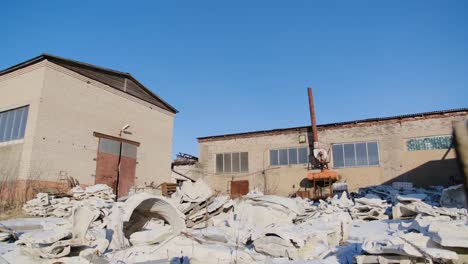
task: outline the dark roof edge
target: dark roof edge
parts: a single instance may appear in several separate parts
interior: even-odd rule
[[[46,53],[42,53],[42,54],[38,56],[28,60],[5,69],[0,71],[0,76],[31,65],[41,61],[48,58],[58,60],[65,61],[63,62],[79,65],[79,66],[91,68],[98,71],[105,72],[117,75],[120,75],[132,80],[139,86],[153,97],[158,100],[172,112],[177,114],[179,111],[154,93],[141,83],[129,73],[119,71],[103,67],[98,66],[91,64],[78,61],[61,57]],[[146,101],[142,99],[141,100]]]
[[[398,119],[410,118],[426,116],[442,114],[454,113],[459,112],[468,112],[468,107],[464,108],[460,108],[444,110],[418,113],[393,116],[384,117],[378,118],[372,118],[341,122],[322,124],[316,126],[319,128],[333,127],[361,123],[384,121]],[[277,129],[265,130],[245,132],[228,134],[203,137],[198,137],[197,140],[201,140],[222,138],[240,136],[260,134],[265,134],[286,131],[298,130],[307,129],[312,126],[301,126],[299,127],[281,128]]]

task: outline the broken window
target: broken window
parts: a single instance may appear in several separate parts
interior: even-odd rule
[[[28,115],[28,110],[29,106],[19,108],[10,110],[2,112],[0,112],[0,142],[4,142],[16,140],[24,138],[24,134]]]
[[[235,152],[233,153],[226,153],[216,154],[216,173],[220,174],[223,173],[229,173],[248,172],[248,152]]]
[[[270,150],[270,166],[286,165],[303,164],[307,164],[308,162],[308,151],[307,147],[301,147],[297,148],[290,148]]]
[[[335,144],[332,145],[333,168],[337,168],[354,167],[371,166],[375,166],[379,165],[379,155],[378,146],[377,142],[361,142],[357,143]]]

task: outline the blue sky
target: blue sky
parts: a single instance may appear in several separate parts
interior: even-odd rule
[[[198,153],[197,137],[229,133],[309,125],[306,86],[313,86],[318,123],[325,123],[462,107],[468,107],[468,1],[432,1],[428,0],[394,1],[201,1],[7,1],[0,3],[0,68],[5,68],[45,52],[131,73],[144,84],[180,111],[175,120],[174,143],[173,152]]]

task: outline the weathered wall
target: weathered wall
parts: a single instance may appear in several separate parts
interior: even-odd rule
[[[41,171],[41,180],[57,181],[60,174],[76,178],[83,184],[94,184],[95,179],[98,138],[93,136],[93,131],[118,137],[121,129],[125,124],[130,124],[130,135],[122,134],[124,138],[142,143],[137,152],[136,183],[140,184],[153,181],[157,183],[169,180],[172,148],[173,120],[175,115],[103,84],[87,78],[53,63],[47,62],[41,105],[34,140],[33,154],[31,163]]]
[[[19,175],[21,156],[23,149],[23,143],[18,143],[14,144],[5,144],[0,147],[0,183],[4,181],[16,180]]]
[[[197,164],[187,165],[182,165],[174,166],[171,176],[171,181],[176,182],[176,180],[186,180],[188,179],[180,175],[181,174],[190,178],[191,179],[196,180],[202,176],[203,172],[204,171],[200,168],[199,163],[195,163]]]
[[[416,120],[407,120],[403,122],[385,122],[370,125],[362,124],[341,128],[335,128],[319,129],[319,140],[326,148],[330,148],[331,144],[366,141],[377,141],[379,146],[380,166],[336,169],[342,180],[348,183],[349,189],[354,191],[361,187],[397,181],[411,181],[420,186],[436,185],[448,185],[450,176],[458,175],[456,164],[454,160],[455,154],[453,150],[406,151],[406,142],[408,138],[451,134],[453,121],[467,120],[467,115],[462,116],[449,116]],[[199,158],[204,171],[204,179],[217,190],[228,193],[230,181],[235,180],[248,179],[250,183],[250,189],[256,188],[262,191],[284,195],[290,194],[298,189],[300,185],[305,183],[304,179],[307,175],[307,167],[303,165],[277,166],[269,166],[269,150],[279,148],[308,146],[308,143],[299,144],[299,134],[307,135],[307,131],[264,136],[245,137],[223,140],[207,140],[199,143]],[[215,174],[215,153],[238,152],[249,152],[249,173],[223,174]]]
[[[207,142],[199,144],[199,157],[201,165],[204,171],[204,180],[208,182],[213,188],[219,191],[226,192],[230,189],[230,180],[240,180],[249,179],[249,189],[257,189],[264,192],[286,194],[293,190],[293,184],[296,190],[301,180],[307,175],[307,165],[292,165],[284,167],[277,166],[273,167],[269,167],[269,150],[275,148],[308,146],[308,143],[298,144],[298,134],[286,134],[273,136],[257,137]],[[215,159],[215,154],[228,152],[248,152],[249,164],[249,171],[246,173],[224,174],[216,174]]]
[[[33,137],[36,125],[36,121],[39,109],[45,69],[45,63],[42,62],[16,71],[11,73],[0,76],[0,111],[4,111],[24,106],[29,105],[29,110],[24,139],[0,143],[0,174],[4,173],[4,177],[11,179],[22,178],[24,179],[30,177],[30,159],[32,151],[33,141]]]

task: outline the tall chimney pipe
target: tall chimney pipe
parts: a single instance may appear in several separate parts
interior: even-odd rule
[[[316,123],[316,119],[314,105],[312,92],[312,88],[310,87],[308,87],[308,94],[310,113],[311,122],[313,138],[313,143],[318,142],[318,136]],[[313,145],[315,145],[314,143]]]

